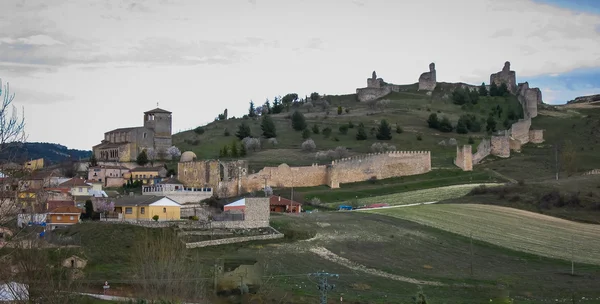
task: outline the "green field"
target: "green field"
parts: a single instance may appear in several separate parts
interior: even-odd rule
[[[573,260],[577,263],[583,263],[600,265],[600,225],[579,223],[511,208],[487,205],[463,204],[437,204],[411,207],[374,210],[369,212],[405,219],[465,236],[500,246],[516,250],[553,258],[568,260]]]

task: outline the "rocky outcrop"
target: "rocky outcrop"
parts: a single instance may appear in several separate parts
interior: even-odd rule
[[[436,74],[435,65],[436,64],[432,63],[429,66],[429,72],[422,73],[419,78],[419,85],[418,90],[421,91],[433,91],[435,88],[437,83],[436,80]]]
[[[506,84],[510,93],[515,94],[517,93],[516,72],[510,70],[510,62],[506,61],[502,70],[502,71],[495,73],[490,75],[490,84],[495,83],[499,87],[502,83]]]
[[[567,102],[567,104],[580,103],[589,103],[596,102],[600,101],[600,94],[597,94],[595,95],[581,96],[576,98],[573,100]]]

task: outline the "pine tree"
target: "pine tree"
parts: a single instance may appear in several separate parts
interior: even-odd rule
[[[439,121],[436,113],[431,113],[427,121],[428,125],[429,128],[438,129],[439,127]]]
[[[238,148],[237,143],[236,141],[233,141],[231,145],[231,156],[233,157],[237,157],[239,156],[238,152]]]
[[[480,96],[486,96],[488,95],[488,91],[486,86],[485,83],[482,83],[480,87],[479,86],[479,90],[478,92]]]
[[[238,130],[236,133],[236,137],[240,139],[241,140],[244,138],[248,137],[252,137],[251,132],[250,126],[245,122],[243,122],[238,126]]]
[[[304,139],[308,139],[311,135],[311,133],[309,129],[304,129],[302,133],[302,138]]]
[[[499,96],[499,93],[497,84],[494,82],[492,82],[490,86],[489,93],[490,96]]]
[[[263,106],[263,107],[267,109],[267,114],[271,114],[272,112],[272,110],[270,102],[268,98],[267,98]]]
[[[463,119],[459,119],[456,126],[456,132],[459,134],[466,134],[468,133],[468,129],[466,124],[464,120]]]
[[[239,154],[241,157],[245,157],[247,155],[247,151],[245,146],[243,142],[241,142],[240,145]]]
[[[256,115],[255,106],[253,102],[254,101],[250,101],[250,104],[248,116],[251,117],[255,117]]]
[[[379,140],[391,140],[392,138],[392,132],[391,127],[388,122],[385,119],[381,121],[379,126],[377,130],[376,138]]]
[[[365,140],[367,139],[367,135],[365,129],[365,127],[363,123],[359,123],[358,128],[357,126],[357,130],[356,139],[359,140]]]
[[[137,164],[141,166],[144,166],[149,163],[148,155],[147,154],[145,149],[138,154],[136,161]]]
[[[492,132],[496,132],[496,122],[493,116],[491,115],[490,115],[487,120],[486,123],[486,130],[491,133]]]
[[[313,133],[315,134],[319,134],[320,132],[319,126],[316,123],[312,128]]]
[[[297,131],[301,131],[307,128],[307,125],[304,116],[301,112],[297,111],[295,111],[292,115],[291,119],[292,121],[292,125],[293,129]]]
[[[270,115],[264,115],[261,122],[261,129],[263,133],[261,134],[266,138],[273,138],[277,136],[276,133],[276,128],[274,123]]]

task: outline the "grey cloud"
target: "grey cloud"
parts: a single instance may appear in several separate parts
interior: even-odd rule
[[[27,105],[35,105],[50,104],[70,101],[74,100],[74,97],[66,94],[55,92],[46,92],[34,90],[11,86],[11,94],[14,93],[14,102],[17,103]]]
[[[490,37],[493,38],[505,37],[509,37],[513,35],[513,29],[507,28],[508,29],[503,29],[496,31],[493,33],[492,33]]]

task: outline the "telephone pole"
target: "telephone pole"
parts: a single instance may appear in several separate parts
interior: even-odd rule
[[[473,248],[472,231],[470,234],[470,273],[472,277],[473,275]]]
[[[328,278],[332,277],[333,278],[339,278],[338,274],[327,273],[323,271],[321,272],[313,273],[308,275],[310,275],[315,276],[319,278],[319,282],[317,286],[321,293],[320,302],[322,304],[327,304],[327,294],[328,290],[333,290],[331,289],[335,288],[335,284],[328,284]]]
[[[559,176],[559,172],[558,155],[558,141],[555,145],[555,158],[556,174],[556,179],[558,182]]]

